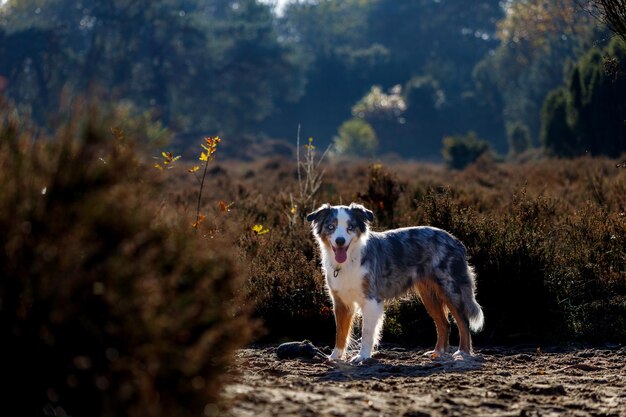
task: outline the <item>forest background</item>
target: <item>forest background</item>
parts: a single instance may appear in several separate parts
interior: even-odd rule
[[[293,143],[298,127],[322,147],[337,142],[336,153],[369,157],[386,155],[438,162],[442,157],[442,140],[449,137],[447,148],[460,141],[472,149],[486,145],[503,155],[541,146],[554,155],[608,155],[616,158],[624,149],[624,79],[617,76],[621,68],[609,65],[624,57],[624,45],[602,23],[597,3],[571,0],[535,1],[421,1],[365,0],[281,2],[280,10],[254,0],[63,1],[9,0],[0,5],[0,90],[44,126],[71,95],[88,92],[159,124],[175,136],[176,149],[183,150],[206,131],[226,136],[232,156],[240,156],[250,143],[266,142],[266,152],[288,152],[276,139]]]

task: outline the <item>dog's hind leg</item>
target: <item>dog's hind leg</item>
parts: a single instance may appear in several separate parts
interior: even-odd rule
[[[439,265],[446,265],[435,270],[435,278],[439,288],[442,290],[442,299],[453,316],[459,331],[460,340],[458,352],[472,354],[472,347],[470,329],[477,331],[482,327],[484,320],[483,312],[480,306],[476,301],[474,294],[475,288],[475,276],[472,268],[468,266],[467,262],[463,256],[458,256],[452,255],[442,258],[444,262],[440,262]]]
[[[471,334],[470,333],[469,320],[466,316],[450,303],[448,307],[451,313],[455,320],[457,327],[459,331],[459,348],[455,355],[459,353],[459,352],[464,353],[471,354],[472,352]]]
[[[435,323],[437,335],[437,341],[434,350],[426,353],[441,355],[447,352],[449,344],[450,324],[448,318],[448,312],[447,308],[439,296],[436,288],[432,282],[426,281],[421,281],[415,285],[415,289],[425,308]]]
[[[336,325],[336,338],[335,347],[330,356],[331,360],[341,359],[343,357],[348,341],[352,326],[354,311],[354,305],[345,303],[337,296],[333,294],[334,313]]]

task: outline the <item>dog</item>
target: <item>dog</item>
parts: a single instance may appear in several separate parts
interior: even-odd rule
[[[459,349],[453,355],[473,354],[470,330],[479,332],[484,324],[483,312],[475,297],[476,287],[474,269],[468,264],[465,246],[456,238],[444,230],[429,226],[408,227],[380,232],[370,231],[370,224],[374,218],[373,212],[353,202],[350,206],[325,204],[307,216],[320,249],[322,269],[325,276],[327,288],[333,302],[336,327],[336,337],[335,346],[329,358],[333,360],[343,359],[350,336],[355,311],[359,308],[362,315],[362,332],[360,352],[350,360],[354,363],[360,363],[369,358],[379,341],[384,315],[384,301],[404,295],[410,290],[415,290],[435,324],[437,333],[437,340],[434,350],[426,353],[438,356],[448,352],[450,327],[449,314],[453,316],[458,328],[460,337]]]

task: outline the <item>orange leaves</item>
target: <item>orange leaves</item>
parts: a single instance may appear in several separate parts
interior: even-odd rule
[[[203,150],[198,160],[205,162],[204,169],[201,179],[199,179],[196,173],[200,168],[196,165],[187,171],[194,174],[199,182],[200,188],[199,188],[197,205],[196,210],[196,222],[194,223],[194,227],[197,231],[197,226],[201,223],[200,218],[205,216],[200,214],[200,208],[205,178],[206,178],[208,163],[214,159],[217,146],[221,141],[218,135],[214,137],[205,137],[201,146]],[[224,210],[227,211],[229,206],[224,203]],[[219,209],[222,209],[221,204]]]
[[[174,162],[175,162],[181,158],[181,156],[180,155],[176,156],[171,152],[167,152],[163,151],[161,155],[163,159],[162,161],[163,167],[162,165],[158,163],[153,166],[157,169],[162,170],[165,168],[171,169],[173,166]]]
[[[200,224],[206,219],[206,216],[201,214],[200,213],[197,217],[196,222],[193,223],[192,226],[195,229],[197,229]]]
[[[217,146],[221,141],[218,135],[214,137],[204,137],[204,143],[200,146],[207,152],[201,152],[199,159],[200,161],[204,161],[208,163],[209,161],[214,159],[216,150],[217,150]]]
[[[224,213],[230,211],[230,207],[235,203],[233,202],[232,202],[229,204],[221,200],[218,203],[218,205],[219,211]]]
[[[189,173],[193,174],[199,185],[198,196],[196,210],[196,218],[192,226],[196,231],[202,223],[206,220],[206,216],[200,213],[204,184],[207,173],[208,164],[215,158],[218,144],[222,141],[218,135],[214,137],[205,137],[201,144],[202,150],[198,159],[204,162],[204,167],[202,175],[197,174],[201,167],[198,165],[194,165],[186,170]],[[161,170],[172,168],[174,163],[181,158],[180,154],[176,156],[171,152],[162,151],[161,156],[162,160],[154,165],[154,168]],[[218,207],[221,213],[229,212],[233,203],[228,204],[223,201],[219,201]],[[123,136],[123,132],[116,130],[111,131],[117,137]],[[268,232],[264,231],[260,234]]]

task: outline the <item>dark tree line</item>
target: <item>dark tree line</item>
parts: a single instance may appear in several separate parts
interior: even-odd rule
[[[542,137],[543,145],[550,154],[558,156],[573,156],[585,154],[618,157],[626,150],[626,77],[609,73],[606,69],[605,57],[610,57],[626,65],[626,44],[620,38],[614,38],[610,44],[602,50],[595,48],[586,53],[573,67],[567,85],[550,92],[546,99],[542,112],[543,122]]]
[[[407,2],[392,0],[337,0],[293,1],[280,17],[272,13],[271,7],[256,0],[86,0],[79,2],[67,0],[10,0],[0,7],[0,90],[45,127],[64,101],[76,94],[98,95],[106,103],[123,104],[142,117],[157,120],[184,139],[210,132],[227,135],[235,146],[268,137],[294,141],[298,125],[321,146],[358,132],[374,132],[378,144],[369,154],[392,153],[422,159],[440,159],[443,137],[464,137],[473,132],[502,154],[522,152],[529,142],[536,147],[546,127],[542,126],[541,109],[548,93],[570,79],[573,65],[592,48],[606,46],[607,33],[587,11],[587,0],[518,0],[504,3],[499,0],[419,0]],[[598,0],[611,27],[618,31],[624,2]],[[352,134],[339,127],[356,118]],[[359,150],[341,145],[346,152],[359,154]],[[351,143],[364,143],[361,137]]]
[[[273,112],[277,98],[294,99],[300,97],[303,84],[302,65],[295,57],[294,46],[279,42],[272,13],[268,7],[251,0],[232,1],[150,0],[83,1],[53,0],[46,2],[25,0],[9,2],[0,15],[0,74],[8,79],[7,93],[20,104],[29,107],[41,122],[57,108],[62,91],[97,93],[112,101],[129,101],[140,111],[149,110],[167,125],[178,131],[209,129],[213,131],[228,130],[231,134],[245,131]]]

